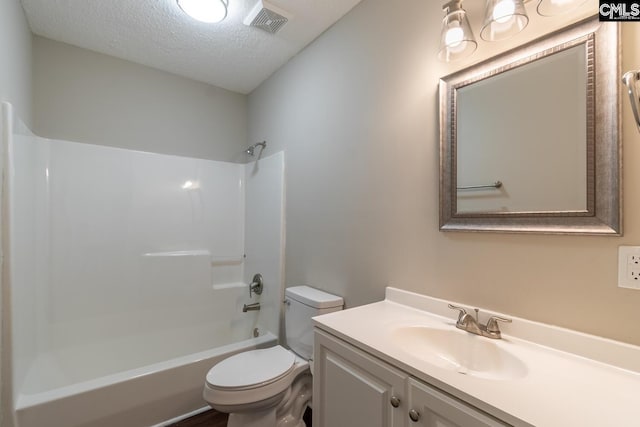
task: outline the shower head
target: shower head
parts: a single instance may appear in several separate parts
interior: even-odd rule
[[[254,152],[255,150],[258,146],[262,147],[261,153],[266,147],[266,141],[262,141],[262,142],[257,143],[250,146],[245,150],[245,153],[251,156],[254,156]]]

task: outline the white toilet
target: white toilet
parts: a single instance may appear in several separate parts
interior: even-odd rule
[[[285,320],[286,342],[290,350],[278,345],[270,348],[249,351],[234,355],[216,364],[207,374],[203,395],[205,400],[215,409],[221,412],[230,413],[227,427],[305,427],[302,417],[307,406],[311,400],[312,389],[311,366],[313,354],[313,328],[311,318],[315,316],[341,310],[343,306],[343,298],[306,286],[298,286],[285,289]]]

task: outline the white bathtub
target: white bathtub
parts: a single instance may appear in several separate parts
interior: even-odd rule
[[[34,388],[28,393],[20,393],[16,402],[16,427],[140,427],[162,425],[167,421],[207,406],[201,397],[207,371],[216,363],[232,354],[250,349],[267,347],[275,344],[277,338],[268,332],[265,335],[215,349],[204,351],[139,368],[101,377],[96,379],[38,392]],[[53,370],[57,368],[54,361],[50,359],[49,368]],[[42,361],[43,367],[48,362]]]

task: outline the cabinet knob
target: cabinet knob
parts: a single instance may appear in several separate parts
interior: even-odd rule
[[[409,412],[409,416],[412,422],[418,422],[420,418],[420,413],[413,409],[412,408]]]
[[[397,408],[399,407],[401,402],[399,398],[395,396],[392,396],[390,399],[390,403],[392,407]]]

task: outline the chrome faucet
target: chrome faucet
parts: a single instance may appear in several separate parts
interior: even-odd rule
[[[258,301],[257,303],[245,304],[244,303],[242,311],[245,313],[249,311],[256,311],[260,310],[260,304]]]
[[[475,319],[471,314],[467,313],[465,309],[451,304],[447,304],[450,309],[459,310],[459,315],[456,324],[457,328],[474,334],[494,339],[501,339],[501,332],[498,325],[498,322],[512,323],[511,319],[501,317],[497,316],[493,316],[488,320],[486,325],[479,324],[478,317],[479,309],[475,308]]]

